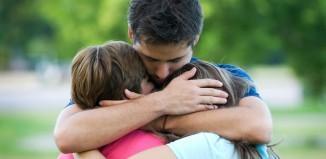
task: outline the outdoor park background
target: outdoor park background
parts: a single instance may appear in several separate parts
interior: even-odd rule
[[[273,115],[274,125],[273,143],[279,143],[275,150],[282,158],[291,159],[322,159],[326,158],[326,24],[326,1],[320,0],[201,0],[204,12],[205,20],[203,31],[199,45],[195,48],[196,56],[206,60],[218,63],[230,63],[238,65],[248,70],[255,80],[263,98],[269,105]],[[128,0],[58,0],[54,1],[28,0],[0,0],[0,159],[46,159],[55,158],[58,153],[53,142],[52,133],[56,117],[69,100],[69,66],[71,59],[80,48],[94,44],[99,44],[109,40],[127,40],[127,12]]]

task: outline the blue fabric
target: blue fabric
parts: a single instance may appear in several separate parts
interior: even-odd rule
[[[261,157],[261,159],[269,159],[269,156],[267,150],[267,146],[263,144],[257,144],[256,146],[256,150],[257,150]]]
[[[71,99],[70,98],[68,105],[67,103],[66,108],[67,106],[71,106],[71,105],[75,104],[73,100]]]

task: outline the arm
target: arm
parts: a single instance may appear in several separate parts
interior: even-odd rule
[[[176,157],[172,150],[167,146],[166,145],[162,146],[161,146],[149,149],[141,152],[127,159],[154,159],[152,158],[159,159],[176,159]]]
[[[90,150],[92,151],[88,151],[79,153],[75,153],[73,154],[74,158],[75,159],[107,159],[97,150]]]
[[[117,105],[101,108],[89,110],[80,110],[76,105],[68,107],[63,110],[58,118],[54,133],[55,140],[58,147],[63,153],[80,152],[95,149],[109,143],[132,131],[163,115],[170,114],[170,115],[185,114],[197,111],[207,110],[210,107],[201,103],[220,103],[227,100],[224,98],[218,97],[222,93],[213,88],[209,89],[204,87],[221,87],[221,83],[219,81],[206,79],[197,81],[187,80],[195,74],[195,70],[191,70],[174,79],[163,91],[152,93],[152,94]]]
[[[99,147],[109,143],[134,130],[152,120],[162,115],[162,109],[155,104],[157,102],[149,96],[145,97],[121,104],[121,105],[107,107],[89,110],[81,110],[75,105],[65,108],[61,113],[58,118],[54,133],[56,143],[59,149],[64,153],[80,152],[98,148]]]
[[[228,139],[233,140],[244,140],[253,143],[265,143],[269,142],[271,138],[272,128],[272,121],[271,116],[269,110],[266,105],[261,99],[256,97],[250,96],[251,97],[246,97],[240,100],[239,106],[208,111],[194,113],[182,116],[172,116],[168,118],[165,128],[169,131],[177,134],[182,135],[195,132],[204,131],[214,132]]]

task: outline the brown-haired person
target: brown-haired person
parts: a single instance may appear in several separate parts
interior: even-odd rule
[[[153,128],[160,129],[163,122],[162,118],[153,122],[154,120],[166,115],[181,115],[166,121],[166,131],[180,135],[190,134],[196,132],[213,132],[230,140],[243,140],[252,143],[267,143],[271,139],[272,121],[268,107],[261,99],[255,87],[251,87],[244,98],[240,99],[239,106],[226,109],[219,109],[211,111],[201,111],[209,104],[221,105],[227,102],[227,93],[210,87],[222,87],[221,81],[208,79],[188,80],[195,74],[196,70],[191,70],[179,78],[175,79],[163,90],[123,103],[119,101],[100,101],[101,106],[118,105],[122,107],[106,107],[97,109],[85,110],[80,109],[77,105],[72,103],[62,111],[58,118],[54,134],[55,140],[58,147],[63,153],[80,152],[97,148],[114,141],[118,138],[140,127],[149,123]],[[151,80],[155,82],[156,87],[160,87],[167,76],[191,61],[193,54],[193,48],[198,42],[203,26],[203,16],[199,0],[130,0],[128,19],[128,35],[132,43],[132,47],[137,50],[146,68]],[[238,67],[221,64],[217,66],[226,69],[238,77],[252,79],[245,71]],[[130,92],[125,96],[132,97]],[[199,111],[190,114],[194,109]]]
[[[126,89],[136,93],[140,93],[145,95],[151,93],[154,87],[152,82],[150,82],[145,67],[136,51],[127,43],[119,41],[112,41],[102,45],[92,46],[83,49],[77,53],[72,62],[71,73],[71,93],[72,99],[78,106],[81,110],[88,110],[100,108],[99,102],[103,100],[126,100],[125,91]],[[96,150],[75,154],[77,158],[89,158],[104,157],[112,159],[124,159],[149,148],[165,144],[166,140],[162,136],[158,136],[151,132],[138,129],[130,132],[122,137],[118,137],[114,142],[103,147],[99,148],[101,154]],[[74,159],[73,154],[61,154],[58,159]]]

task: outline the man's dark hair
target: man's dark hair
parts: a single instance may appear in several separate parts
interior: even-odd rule
[[[140,42],[140,37],[145,43],[156,44],[177,44],[181,42],[185,42],[189,45],[193,45],[197,35],[199,35],[202,29],[203,19],[201,7],[198,0],[131,0],[129,8],[128,22],[134,34],[134,42]]]

